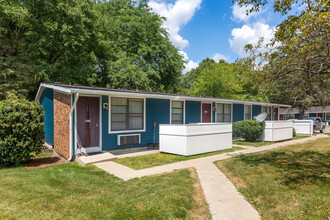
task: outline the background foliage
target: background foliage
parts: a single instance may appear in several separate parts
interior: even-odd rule
[[[275,36],[267,52],[260,52],[260,45],[253,46],[249,45],[245,48],[252,54],[244,60],[252,62],[256,65],[262,62],[265,64],[257,71],[263,76],[264,80],[263,87],[266,88],[268,96],[271,102],[290,104],[301,108],[300,117],[303,117],[305,109],[309,106],[316,105],[328,105],[330,98],[330,77],[330,53],[330,32],[329,23],[330,11],[330,0],[278,0],[274,1],[260,0],[238,0],[238,5],[252,5],[250,12],[261,10],[260,7],[269,4],[273,4],[273,11],[287,17],[282,23],[278,25],[275,32]],[[298,5],[302,10],[295,11],[293,8],[297,8]]]
[[[77,83],[83,85],[92,85],[131,89],[139,89],[170,92],[175,91],[180,79],[184,61],[178,50],[169,41],[167,32],[161,26],[164,19],[151,12],[145,0],[137,2],[130,0],[120,0],[103,2],[90,0],[0,0],[0,99],[4,99],[11,93],[15,93],[20,97],[34,98],[40,82],[46,82]]]

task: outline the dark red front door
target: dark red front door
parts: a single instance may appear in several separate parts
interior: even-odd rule
[[[83,148],[92,147],[99,147],[99,110],[100,112],[99,105],[99,98],[93,97],[79,97],[76,108],[77,108],[77,137],[78,147],[85,147]]]
[[[202,123],[211,123],[211,104],[209,103],[202,103]]]
[[[317,117],[323,118],[323,113],[318,113],[318,116]]]

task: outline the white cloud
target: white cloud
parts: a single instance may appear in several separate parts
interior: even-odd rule
[[[215,55],[211,58],[217,62],[219,62],[219,60],[222,60],[220,59],[227,61],[228,59],[228,57],[222,54],[218,53],[215,53],[217,54],[213,54]]]
[[[191,60],[189,62],[185,64],[185,69],[183,71],[184,74],[189,71],[193,69],[198,67],[199,63],[197,62],[195,62]]]
[[[255,12],[249,13],[247,16],[246,12],[252,8],[252,5],[248,5],[241,7],[235,2],[234,6],[232,6],[232,14],[231,19],[234,21],[239,22],[243,22],[247,23],[252,17],[256,17],[258,14],[263,13],[262,9],[257,12]]]
[[[195,62],[191,60],[189,60],[189,56],[188,58],[187,53],[181,50],[181,51],[178,52],[183,56],[183,57],[185,61],[189,61],[183,66],[185,67],[182,72],[184,73],[182,74],[184,74],[192,69],[196,68],[197,66],[198,68],[199,62]]]
[[[243,25],[241,28],[234,28],[231,33],[231,37],[232,36],[229,40],[230,46],[233,51],[243,57],[247,55],[243,50],[245,45],[248,44],[257,45],[258,41],[260,37],[264,37],[264,41],[263,45],[264,47],[264,51],[266,48],[266,44],[270,42],[270,41],[274,36],[275,28],[261,22],[255,22],[257,23]]]
[[[170,39],[173,44],[177,47],[181,49],[185,48],[189,45],[189,41],[181,36],[180,37],[179,32],[181,27],[189,22],[195,13],[200,7],[202,0],[178,0],[173,3],[167,3],[163,0],[152,0],[148,3],[154,12],[167,19],[164,23],[163,27],[167,29],[170,35]]]
[[[184,60],[188,60],[189,58],[186,52],[185,52],[181,50],[181,51],[178,52],[183,56],[183,58]]]

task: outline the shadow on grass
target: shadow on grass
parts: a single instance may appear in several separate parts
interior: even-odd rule
[[[238,159],[250,166],[261,166],[266,165],[267,169],[275,169],[275,171],[281,174],[280,178],[283,184],[288,185],[303,183],[314,183],[321,182],[325,183],[330,181],[328,178],[330,174],[330,153],[322,153],[314,151],[303,151],[299,152],[289,151],[273,151],[275,152],[270,152],[251,155],[241,155]]]

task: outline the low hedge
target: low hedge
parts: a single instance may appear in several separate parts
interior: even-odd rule
[[[236,137],[240,137],[245,139],[245,141],[249,141],[252,142],[257,141],[260,137],[263,131],[264,127],[263,123],[260,123],[254,120],[247,120],[243,121],[238,121],[234,123],[233,124],[233,135]]]
[[[27,161],[31,159],[32,154],[37,154],[41,152],[43,148],[44,130],[44,112],[41,105],[37,103],[25,100],[11,99],[0,101],[0,165],[18,165],[23,162]]]

